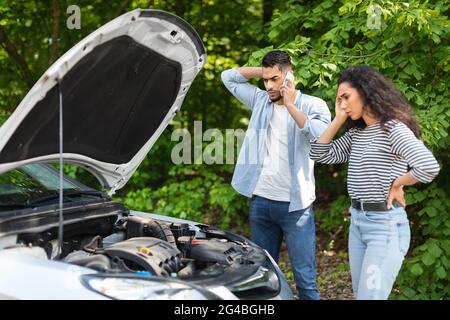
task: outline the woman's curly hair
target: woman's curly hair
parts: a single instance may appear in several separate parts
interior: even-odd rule
[[[416,118],[411,107],[402,93],[386,78],[379,72],[368,66],[364,65],[350,67],[341,73],[338,80],[339,85],[345,82],[358,91],[363,101],[363,107],[374,117],[380,120],[382,128],[386,122],[390,120],[397,120],[403,123],[410,128],[417,138],[420,138],[420,129]],[[364,128],[366,125],[362,118],[356,121],[352,121],[349,117],[347,127],[357,127]]]

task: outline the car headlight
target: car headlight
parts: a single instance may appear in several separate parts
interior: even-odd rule
[[[195,300],[220,299],[218,296],[204,289],[174,280],[170,279],[150,278],[145,278],[128,276],[92,275],[85,275],[81,277],[82,281],[89,289],[111,298],[115,299],[124,300]]]
[[[247,279],[238,283],[234,284],[230,288],[232,292],[237,292],[251,290],[256,289],[260,289],[269,291],[278,292],[280,286],[278,277],[275,272],[264,267],[259,267],[256,273]]]

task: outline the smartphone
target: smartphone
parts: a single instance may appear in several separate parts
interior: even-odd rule
[[[295,85],[294,81],[294,77],[291,71],[288,71],[286,75],[284,80],[283,85],[286,85],[288,80],[293,81],[291,82]]]

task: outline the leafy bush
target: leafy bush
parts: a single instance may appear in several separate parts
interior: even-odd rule
[[[412,257],[407,259],[397,280],[397,290],[394,290],[393,297],[397,297],[400,299],[448,299],[450,294],[450,199],[447,192],[443,188],[438,188],[436,184],[434,184],[423,190],[419,190],[415,188],[409,188],[407,196],[407,201],[412,205],[419,205],[420,209],[415,216],[410,217],[412,221],[414,243],[418,244],[412,251]]]
[[[319,241],[319,249],[334,250],[344,250],[347,248],[348,236],[350,221],[349,213],[350,201],[347,195],[342,195],[330,203],[322,206],[326,208],[319,208],[315,209],[315,219],[317,227],[317,233],[320,234]]]
[[[236,193],[232,188],[228,180],[230,175],[230,166],[213,166],[191,165],[189,166],[173,166],[169,173],[169,179],[156,189],[146,188],[130,191],[123,197],[115,197],[116,200],[121,200],[131,209],[150,212],[203,222],[224,228],[230,228],[248,234],[247,217],[248,199]]]

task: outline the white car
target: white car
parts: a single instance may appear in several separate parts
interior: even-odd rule
[[[178,17],[163,11],[138,9],[120,16],[89,35],[65,54],[47,70],[0,129],[0,299],[293,299],[293,294],[281,271],[267,252],[245,238],[204,224],[153,214],[130,211],[123,204],[111,201],[110,194],[123,187],[181,106],[192,82],[205,63],[206,55],[201,39],[190,25]],[[108,193],[92,189],[66,176],[60,181],[59,171],[47,163],[59,161],[61,157],[67,163],[83,166],[97,178]],[[61,181],[64,191],[61,200],[59,190]]]

